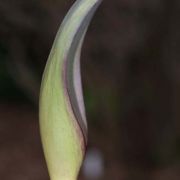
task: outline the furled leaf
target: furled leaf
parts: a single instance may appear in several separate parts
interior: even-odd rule
[[[87,141],[87,126],[85,114],[81,83],[80,68],[80,53],[83,40],[91,19],[101,0],[77,0],[69,11],[61,25],[56,37],[47,62],[42,81],[40,96],[40,129],[44,152],[51,180],[76,180],[83,158]]]

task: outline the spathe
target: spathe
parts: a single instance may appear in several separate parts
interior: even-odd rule
[[[74,180],[77,178],[84,154],[87,138],[87,126],[85,114],[81,83],[80,68],[80,53],[83,40],[91,19],[101,0],[78,0],[71,8],[63,21],[57,34],[46,65],[42,80],[40,96],[40,104],[39,106],[40,110],[39,114],[40,118],[40,127],[43,146],[45,156],[51,180]]]

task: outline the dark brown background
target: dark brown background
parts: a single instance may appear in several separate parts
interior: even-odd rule
[[[105,164],[105,172],[102,179],[113,180],[178,180],[180,176],[180,115],[179,111],[180,103],[180,0],[104,0],[92,22],[86,37],[82,53],[82,71],[85,100],[89,130],[89,148],[94,147],[98,148],[103,155]],[[0,0],[0,129],[0,179],[7,180],[47,180],[48,176],[40,142],[38,122],[38,102],[40,79],[56,32],[65,14],[74,1],[70,0]],[[82,174],[79,179],[87,179]]]

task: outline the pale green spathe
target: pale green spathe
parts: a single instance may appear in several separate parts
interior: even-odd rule
[[[83,104],[79,103],[78,101],[83,99],[81,92],[81,88],[76,87],[76,83],[79,82],[80,75],[73,68],[77,68],[83,38],[91,18],[96,9],[99,4],[99,0],[78,0],[69,11],[59,29],[49,56],[43,76],[41,87],[40,100],[40,104],[39,106],[40,110],[39,114],[40,118],[40,127],[41,135],[45,157],[47,164],[49,173],[51,180],[75,180],[77,178],[84,154],[85,144],[84,138],[87,128]],[[71,62],[77,62],[72,67],[72,73],[70,68]],[[73,78],[69,78],[72,74]]]

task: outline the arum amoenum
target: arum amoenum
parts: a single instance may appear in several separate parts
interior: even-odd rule
[[[77,179],[79,171],[83,158],[87,141],[87,128],[81,84],[80,67],[80,52],[84,36],[87,30],[87,28],[94,13],[100,3],[100,0],[77,0],[69,11],[61,25],[56,37],[47,62],[42,81],[40,97],[40,128],[44,152],[51,180],[73,180]]]

